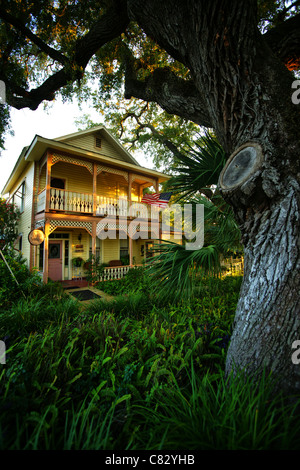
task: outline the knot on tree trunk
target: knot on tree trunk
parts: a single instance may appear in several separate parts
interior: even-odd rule
[[[218,185],[221,193],[224,199],[230,202],[231,206],[241,207],[242,204],[246,208],[261,204],[266,198],[262,185],[262,166],[264,158],[261,146],[255,142],[247,142],[238,148],[228,159],[220,175]]]

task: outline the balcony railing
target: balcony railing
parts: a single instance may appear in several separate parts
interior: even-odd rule
[[[82,193],[53,188],[50,188],[49,206],[49,210],[67,212],[71,212],[89,214],[93,214],[95,211],[96,216],[102,217],[109,215],[115,215],[121,217],[126,217],[130,215],[137,217],[136,210],[142,209],[139,214],[140,217],[151,217],[151,207],[144,204],[140,206],[138,202],[130,202],[125,199],[119,198],[119,199],[102,196],[97,195],[94,202],[93,194],[89,193]],[[39,193],[37,199],[37,212],[45,211],[46,205],[46,189],[45,189]]]
[[[39,193],[37,197],[37,204],[36,211],[39,212],[43,211],[45,210],[46,198],[46,189],[45,189]]]
[[[50,193],[49,208],[50,210],[85,213],[93,213],[93,195],[86,193],[80,193],[73,191],[67,191],[59,189],[54,188],[50,188]]]

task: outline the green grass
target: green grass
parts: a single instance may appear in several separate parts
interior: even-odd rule
[[[66,295],[55,285],[37,287],[27,282],[26,298],[10,296],[3,302],[0,312],[0,338],[5,340],[7,348],[6,364],[0,366],[0,449],[57,450],[87,449],[92,450],[225,449],[296,449],[300,447],[300,421],[295,408],[278,396],[272,397],[272,385],[269,377],[263,377],[259,388],[255,390],[250,381],[242,376],[225,380],[223,371],[241,279],[236,277],[203,281],[197,288],[196,295],[192,299],[170,304],[157,299],[144,288],[149,280],[132,276],[122,282],[116,281],[116,298],[112,301],[96,300],[82,308],[80,302]],[[107,284],[107,290],[112,289],[112,284]]]

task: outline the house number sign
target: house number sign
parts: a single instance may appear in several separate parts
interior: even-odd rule
[[[39,229],[35,229],[31,231],[28,236],[28,239],[31,245],[35,245],[35,246],[39,245],[44,241],[45,237],[45,235],[43,231]]]

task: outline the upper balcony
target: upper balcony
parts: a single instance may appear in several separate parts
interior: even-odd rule
[[[51,212],[102,217],[109,215],[115,215],[119,217],[134,215],[143,196],[143,188],[152,186],[158,192],[158,179],[150,175],[137,173],[140,167],[136,167],[136,172],[125,170],[121,168],[96,164],[83,160],[77,160],[66,157],[55,159],[51,157],[51,164],[49,164],[49,157],[44,159],[39,168],[38,188],[35,209],[35,213]],[[140,217],[149,217],[155,213],[150,206],[144,204]]]
[[[135,216],[136,211],[142,212],[141,218],[144,214],[147,218],[151,216],[151,207],[144,205],[142,207],[140,202],[119,198],[120,199],[96,195],[94,199],[93,193],[82,193],[54,188],[50,188],[49,201],[49,205],[48,210],[54,212],[74,213],[84,215],[94,215],[98,217],[103,217],[108,215],[122,217]],[[47,190],[45,189],[38,194],[37,198],[36,213],[44,212],[46,208]],[[152,216],[156,216],[155,211],[152,211]]]

